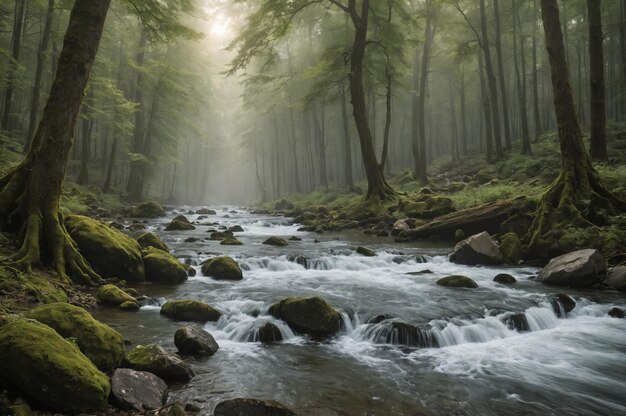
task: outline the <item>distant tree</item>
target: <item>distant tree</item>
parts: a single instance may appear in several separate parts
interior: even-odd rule
[[[604,72],[603,43],[601,8],[601,0],[587,0],[587,17],[589,36],[590,86],[590,95],[591,99],[590,106],[591,135],[590,142],[590,155],[593,160],[604,161],[608,160],[606,140],[605,88]]]

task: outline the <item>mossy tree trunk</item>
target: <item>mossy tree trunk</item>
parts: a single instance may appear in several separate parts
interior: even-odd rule
[[[540,248],[543,235],[551,229],[562,228],[569,226],[583,227],[592,225],[595,219],[593,214],[599,210],[611,211],[616,209],[624,210],[626,205],[601,184],[598,174],[592,166],[583,142],[576,112],[566,59],[566,53],[557,0],[541,0],[541,11],[550,66],[561,155],[561,168],[560,175],[545,193],[530,231],[526,237],[532,249]]]
[[[2,227],[20,233],[22,244],[14,259],[16,264],[28,270],[41,261],[51,264],[55,271],[64,278],[68,275],[83,282],[94,282],[100,279],[78,251],[76,245],[66,230],[59,204],[74,130],[85,90],[96,55],[107,13],[111,0],[76,0],[72,10],[53,85],[30,149],[24,160],[0,179],[0,219]]]

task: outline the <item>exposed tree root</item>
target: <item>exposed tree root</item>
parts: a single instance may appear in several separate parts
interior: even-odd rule
[[[43,264],[50,266],[62,280],[91,285],[100,283],[101,279],[80,253],[75,243],[67,231],[63,221],[63,216],[58,206],[58,198],[42,198],[29,192],[28,181],[28,164],[23,163],[5,175],[0,181],[4,185],[0,191],[0,217],[4,219],[1,228],[19,234],[21,244],[19,249],[10,259],[11,265],[27,272],[33,272],[33,267]]]

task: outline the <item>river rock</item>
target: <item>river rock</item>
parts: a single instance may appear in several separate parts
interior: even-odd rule
[[[191,368],[177,355],[165,350],[160,346],[153,343],[148,345],[138,345],[128,352],[124,358],[122,364],[125,367],[140,371],[146,371],[154,374],[161,378],[167,382],[174,381],[184,382],[189,380],[195,375]]]
[[[182,231],[193,230],[196,228],[192,224],[187,221],[182,221],[177,219],[173,219],[168,225],[165,229],[167,231]]]
[[[170,404],[159,409],[151,410],[145,413],[145,416],[188,416],[185,409],[180,403],[176,402],[171,404]]]
[[[609,287],[616,290],[621,291],[626,291],[626,266],[618,266],[609,270],[608,276],[603,283]]]
[[[203,275],[212,277],[219,280],[242,280],[243,278],[242,270],[236,261],[230,257],[226,256],[217,256],[219,257],[214,257],[203,262],[201,268]]]
[[[320,297],[289,297],[273,305],[268,309],[271,315],[284,321],[293,329],[299,332],[315,336],[327,336],[332,334],[339,330],[341,319],[339,314],[330,304]]]
[[[566,314],[573,310],[576,306],[576,302],[571,297],[563,293],[553,294],[551,302],[553,308],[557,316],[561,317],[563,315],[563,311]]]
[[[118,287],[112,284],[107,284],[99,287],[97,293],[97,299],[102,303],[106,305],[118,307],[125,302],[132,302],[137,303],[136,299]]]
[[[137,238],[137,241],[141,247],[141,248],[146,249],[150,247],[154,247],[154,248],[162,250],[169,253],[169,247],[157,236],[153,233],[147,232]]]
[[[125,368],[117,368],[111,378],[111,400],[120,410],[142,412],[162,407],[165,402],[167,396],[168,390],[167,384],[160,378],[152,373]]]
[[[565,254],[552,259],[548,264],[539,274],[536,280],[548,285],[557,285],[575,287],[588,287],[601,282],[606,278],[607,271],[606,262],[598,250],[592,249],[586,249]]]
[[[221,313],[209,305],[200,301],[192,300],[176,300],[166,302],[161,308],[160,313],[165,316],[172,319],[182,321],[192,321],[199,322],[216,321],[220,318]]]
[[[608,315],[614,318],[624,319],[626,316],[626,314],[624,310],[617,307],[613,307],[608,313]]]
[[[373,257],[376,256],[376,252],[370,249],[365,247],[359,246],[356,250],[357,253],[363,256],[369,257]]]
[[[236,225],[231,227],[227,230],[230,231],[231,233],[240,232],[244,232],[244,230],[240,225]]]
[[[276,401],[270,400],[262,400],[247,398],[235,398],[237,399],[226,400],[218,403],[214,411],[214,416],[296,416],[295,412],[286,406]]]
[[[442,278],[435,283],[440,286],[463,288],[477,288],[478,284],[474,281],[466,276],[456,275],[453,275]]]
[[[279,237],[273,236],[266,239],[262,244],[269,245],[283,247],[288,245],[288,242],[284,239]]]
[[[162,217],[166,215],[163,209],[157,202],[153,201],[145,201],[136,206],[132,209],[130,213],[130,217],[141,218],[153,218]]]
[[[455,263],[471,265],[488,264],[494,265],[503,263],[503,258],[496,243],[487,232],[481,232],[470,237],[458,243],[455,247],[453,252],[450,256],[450,260]]]
[[[510,329],[515,330],[519,332],[525,332],[530,330],[529,324],[525,314],[523,313],[515,313],[504,318],[504,322]]]
[[[503,273],[496,275],[493,280],[494,281],[498,283],[505,284],[512,284],[516,282],[516,279],[512,275],[504,273]]]
[[[513,232],[509,232],[501,236],[500,241],[501,241],[499,249],[502,254],[508,263],[514,264],[518,264],[522,260],[523,256],[523,250],[521,242],[517,234]]]
[[[146,280],[162,283],[181,283],[187,280],[187,268],[172,255],[164,251],[151,247],[147,248],[149,249],[142,250],[142,254],[145,267]]]
[[[106,407],[110,389],[109,379],[83,354],[75,344],[65,339],[54,330],[46,325],[37,321],[20,318],[12,318],[0,325],[0,375],[29,397],[48,408],[67,414],[85,413],[92,414],[97,413]]]
[[[117,367],[120,363],[125,353],[123,336],[109,326],[98,321],[82,308],[66,303],[53,303],[46,305],[40,306],[30,311],[26,316],[47,325],[55,330],[58,334],[67,339],[73,339],[78,347],[100,370],[107,372]]]
[[[219,347],[213,336],[208,332],[196,326],[189,325],[179,328],[175,333],[175,344],[180,354],[187,355],[192,355],[211,356],[215,354],[219,348]]]
[[[266,344],[270,344],[276,342],[282,341],[282,335],[278,327],[270,322],[268,322],[258,330],[258,339],[261,343]]]
[[[220,245],[243,245],[243,243],[239,240],[233,236],[229,236],[220,242]]]
[[[138,302],[128,301],[126,301],[122,303],[117,307],[121,310],[129,312],[136,312],[140,310],[140,306]]]
[[[143,281],[145,277],[144,266],[139,243],[135,240],[97,220],[78,215],[70,215],[65,218],[65,225],[70,235],[78,246],[80,252],[98,274],[104,278],[120,278],[133,281]]]
[[[197,209],[196,214],[203,215],[215,215],[216,213],[216,211],[212,209],[204,208],[202,208],[198,210]]]
[[[224,232],[218,231],[214,231],[208,230],[206,231],[211,231],[210,238],[212,240],[216,240],[214,241],[220,240],[220,241],[225,239],[229,237],[233,237],[234,236],[232,232],[228,231],[222,231]]]

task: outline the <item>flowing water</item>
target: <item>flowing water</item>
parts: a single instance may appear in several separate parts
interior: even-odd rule
[[[176,232],[161,231],[170,218],[157,220],[148,226],[168,243],[174,255],[196,267],[198,274],[179,286],[142,286],[138,289],[157,300],[134,314],[99,307],[96,317],[114,326],[133,344],[158,343],[175,352],[173,333],[182,325],[159,315],[160,304],[173,299],[200,299],[224,313],[220,321],[203,326],[215,337],[221,349],[211,358],[189,360],[197,376],[184,386],[174,386],[170,398],[202,407],[202,415],[210,415],[217,402],[237,396],[279,400],[305,415],[626,415],[626,321],[606,316],[612,306],[626,307],[624,295],[608,291],[568,291],[578,304],[567,316],[555,312],[549,296],[557,290],[532,281],[539,269],[528,267],[468,267],[448,262],[449,248],[424,243],[394,244],[391,239],[367,236],[357,232],[315,234],[296,231],[299,227],[282,218],[250,214],[243,209],[221,208],[204,220],[189,214],[188,219],[202,223],[194,231]],[[344,321],[340,333],[326,341],[315,341],[292,332],[287,325],[267,314],[269,305],[290,295],[320,295],[341,312]],[[245,273],[242,281],[217,281],[201,275],[199,263],[216,254],[230,255],[238,261]],[[208,238],[207,229],[241,224],[245,232],[235,234],[244,246],[221,246],[218,241],[185,242],[189,237]],[[258,328],[269,321],[278,326],[285,340],[269,347],[255,341]],[[478,289],[458,289],[436,286],[437,279],[450,274],[463,274],[478,282]],[[260,244],[271,235],[302,238],[282,248]],[[524,313],[527,331],[517,331],[506,325],[507,317],[520,312]],[[510,273],[519,280],[511,286],[491,281],[497,273]],[[418,330],[407,338],[395,330],[398,321],[415,326]],[[362,257],[353,251],[360,244],[376,250],[377,257]]]

